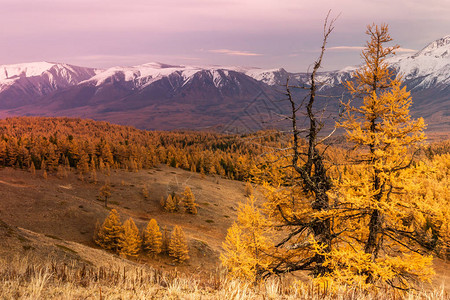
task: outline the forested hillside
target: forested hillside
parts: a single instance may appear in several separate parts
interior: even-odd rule
[[[288,146],[290,142],[286,136],[279,132],[271,131],[260,132],[249,135],[229,135],[211,132],[183,131],[151,131],[139,130],[132,127],[112,124],[105,122],[74,118],[19,117],[0,120],[0,165],[26,169],[33,168],[57,172],[58,166],[73,167],[81,173],[88,173],[91,169],[120,168],[135,170],[150,168],[162,164],[206,174],[217,174],[231,179],[244,180],[249,179],[252,166],[258,163],[263,163],[271,152]],[[423,146],[423,154],[429,155],[448,153],[450,149],[448,140]],[[336,149],[346,148],[339,137],[328,143]]]
[[[243,180],[248,178],[251,165],[252,157],[263,152],[264,148],[259,142],[264,141],[276,144],[280,135],[275,133],[265,134],[258,138],[258,143],[236,135],[227,135],[205,132],[164,132],[139,130],[134,128],[89,120],[66,118],[18,117],[0,120],[0,165],[22,168],[43,169],[52,172],[58,170],[58,166],[75,167],[81,173],[88,173],[91,169],[120,168],[135,170],[153,167],[161,163],[171,166],[206,174],[217,174],[233,179]]]

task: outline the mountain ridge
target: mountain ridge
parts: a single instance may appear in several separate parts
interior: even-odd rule
[[[279,93],[289,77],[291,85],[306,86],[310,79],[308,73],[303,72],[291,73],[282,68],[267,69],[246,67],[198,66],[173,65],[162,63],[149,63],[128,67],[114,67],[103,69],[80,67],[62,63],[39,62],[33,63],[0,66],[0,115],[7,116],[20,115],[71,116],[85,117],[115,122],[147,129],[201,128],[226,124],[242,116],[248,119],[256,119],[251,115],[257,113],[261,118],[261,112],[248,113],[247,108],[259,101],[260,94],[265,97],[259,105],[267,105],[267,100],[272,103],[283,96]],[[413,116],[425,116],[427,122],[443,127],[450,124],[450,35],[430,43],[421,50],[411,54],[392,56],[387,61],[397,73],[401,74],[407,87],[413,94],[414,103],[412,109]],[[350,79],[355,67],[350,66],[337,71],[321,72],[317,74],[316,80],[321,83],[320,91],[327,95],[341,95],[346,92],[341,83]],[[274,123],[265,119],[264,123]],[[297,96],[302,97],[302,91]]]

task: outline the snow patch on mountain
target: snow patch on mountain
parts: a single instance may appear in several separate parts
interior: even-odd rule
[[[287,73],[283,68],[279,68],[277,69],[251,69],[246,71],[245,74],[255,79],[256,80],[261,81],[267,84],[272,86],[280,84],[279,79],[283,76],[287,75]]]
[[[38,76],[51,68],[56,64],[45,62],[37,62],[33,63],[24,63],[20,64],[4,65],[0,66],[0,81],[4,81],[13,80],[18,77],[25,77]]]

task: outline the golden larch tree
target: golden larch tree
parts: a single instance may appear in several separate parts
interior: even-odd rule
[[[169,244],[169,255],[174,258],[175,261],[181,263],[188,259],[189,259],[189,251],[186,239],[184,232],[180,226],[175,226],[172,232]]]
[[[180,210],[182,201],[181,196],[179,194],[173,193],[172,196],[175,207],[175,210],[178,211]]]
[[[241,204],[238,210],[238,220],[228,230],[225,242],[223,244],[224,251],[220,257],[222,263],[229,271],[229,275],[233,277],[254,282],[258,282],[263,274],[269,271],[272,260],[269,254],[272,250],[273,244],[267,235],[269,228],[269,222],[261,212],[255,205],[254,198],[252,196],[245,205]]]
[[[323,108],[328,100],[319,94],[320,83],[319,74],[325,52],[327,41],[334,28],[335,19],[329,19],[330,12],[325,19],[323,30],[323,39],[319,55],[315,61],[307,82],[301,86],[292,85],[287,79],[284,93],[288,107],[288,113],[283,117],[291,123],[291,131],[279,132],[280,138],[276,144],[268,144],[267,152],[262,155],[263,160],[253,165],[244,159],[238,160],[241,164],[239,173],[251,172],[252,181],[261,185],[266,201],[263,207],[264,213],[270,221],[272,228],[278,230],[272,236],[274,244],[271,258],[272,262],[262,276],[266,277],[275,274],[282,274],[303,270],[315,277],[328,274],[330,270],[325,262],[326,256],[336,246],[340,232],[333,232],[333,218],[332,213],[336,212],[335,201],[331,200],[332,184],[329,172],[330,165],[324,144],[334,131],[325,135],[321,132],[326,124],[323,119],[324,113]],[[308,94],[298,99],[294,90],[305,90]]]
[[[139,230],[131,217],[124,222],[123,226],[123,230],[121,238],[121,245],[120,254],[126,256],[130,256],[137,257],[142,245],[142,241],[140,237]]]
[[[347,82],[347,89],[353,97],[350,101],[344,104],[345,112],[339,125],[346,130],[347,140],[354,145],[353,164],[345,169],[336,183],[342,203],[347,203],[348,216],[353,221],[341,223],[341,228],[349,233],[340,238],[348,244],[343,243],[339,250],[334,251],[327,257],[330,264],[342,267],[347,281],[369,284],[383,282],[398,288],[409,288],[412,281],[428,281],[433,273],[431,256],[426,246],[419,240],[411,225],[425,213],[419,209],[418,198],[408,195],[409,186],[413,181],[415,175],[408,170],[413,164],[415,150],[424,138],[423,129],[425,125],[422,118],[415,120],[411,119],[409,112],[412,101],[410,94],[403,85],[401,78],[387,63],[386,59],[394,53],[398,46],[384,47],[392,39],[389,34],[387,25],[369,25],[366,32],[370,38],[361,54],[365,64],[353,73],[353,80]]]
[[[80,152],[80,156],[76,166],[79,173],[79,178],[82,180],[84,180],[84,174],[88,174],[90,169],[89,161],[90,161],[88,153],[85,152],[87,151],[81,150]]]
[[[194,195],[189,187],[187,186],[183,194],[183,202],[185,209],[186,212],[190,214],[197,214],[197,204],[195,203],[195,199]]]
[[[249,197],[253,195],[253,188],[251,183],[250,182],[246,182],[245,185],[245,191],[244,193],[246,197]]]
[[[147,225],[146,229],[144,230],[143,237],[143,246],[144,250],[148,251],[152,256],[156,256],[158,254],[162,251],[162,234],[156,220],[155,219],[151,219]]]
[[[122,239],[124,229],[120,220],[120,217],[118,213],[115,209],[112,209],[108,217],[106,218],[96,234],[97,235],[95,241],[98,245],[105,249],[114,251],[115,252],[119,252],[121,245],[121,237]]]
[[[33,175],[37,174],[36,173],[36,169],[34,164],[32,160],[30,167],[29,168],[30,173]]]
[[[173,212],[177,211],[177,207],[174,199],[170,193],[164,203],[164,209],[169,212]]]

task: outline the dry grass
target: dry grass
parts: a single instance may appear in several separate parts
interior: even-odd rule
[[[298,284],[292,279],[274,278],[258,286],[255,286],[226,278],[223,272],[218,272],[208,279],[198,280],[192,278],[181,276],[176,272],[162,272],[152,268],[143,266],[131,266],[126,263],[116,263],[101,267],[82,265],[74,262],[70,264],[60,263],[53,260],[39,261],[40,260],[29,256],[0,261],[0,299],[7,299],[226,299],[230,300],[249,299],[416,299],[449,299],[449,295],[442,289],[431,291],[417,291],[406,294],[391,290],[381,290],[366,292],[354,287],[341,287],[332,292],[327,292],[319,289],[311,284]]]

